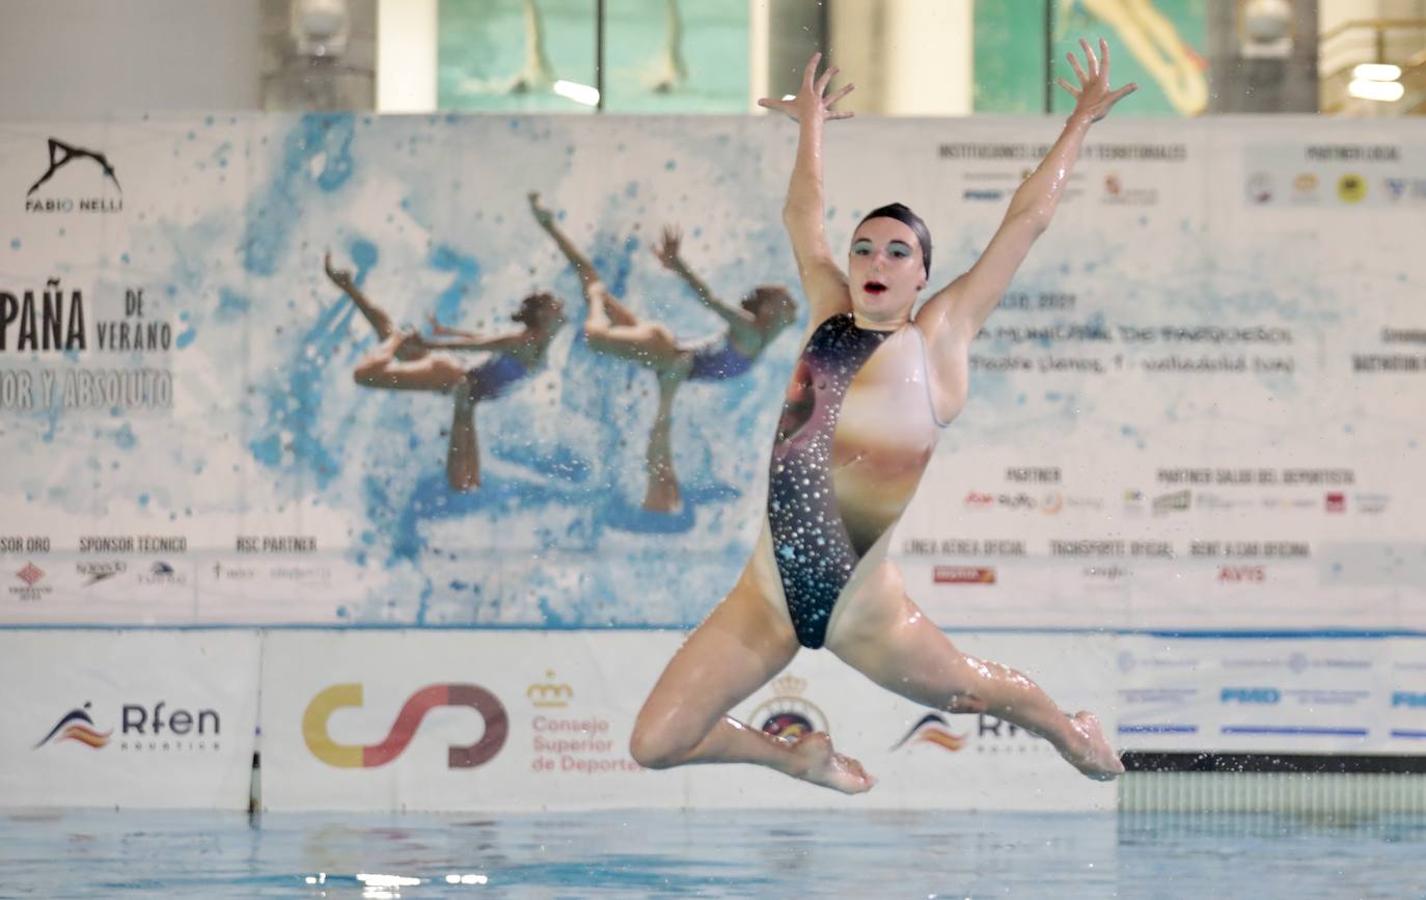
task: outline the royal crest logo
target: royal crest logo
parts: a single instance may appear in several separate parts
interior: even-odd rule
[[[774,696],[754,709],[748,720],[765,733],[793,741],[811,732],[827,732],[829,728],[827,719],[820,709],[802,696],[807,686],[807,680],[788,674],[775,679],[771,684]]]
[[[533,705],[540,708],[565,708],[574,697],[574,691],[569,684],[555,681],[556,675],[555,670],[545,670],[545,681],[530,684],[527,688],[526,695]]]

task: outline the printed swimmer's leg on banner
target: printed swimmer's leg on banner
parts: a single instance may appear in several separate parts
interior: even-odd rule
[[[474,418],[474,412],[478,397],[475,393],[470,378],[461,381],[454,391],[453,416],[448,444],[447,459],[447,482],[453,490],[464,492],[478,487],[480,483],[479,449]]]
[[[324,269],[329,279],[349,297],[372,326],[380,339],[384,340],[390,337],[395,328],[393,321],[389,315],[358,289],[350,271],[345,269],[338,269],[333,266],[331,254],[327,253],[324,257]]]
[[[655,420],[651,428],[646,455],[646,467],[648,482],[643,508],[653,512],[675,512],[681,504],[681,494],[674,467],[673,452],[671,439],[673,402],[677,391],[683,380],[675,373],[661,374],[658,380],[659,400]]]
[[[378,389],[446,392],[460,384],[467,374],[465,367],[456,359],[446,354],[431,352],[425,340],[415,331],[393,331],[386,339],[359,361],[353,372],[354,379],[361,386]]]
[[[536,220],[555,242],[579,276],[588,306],[584,332],[590,350],[651,369],[657,379],[659,399],[645,454],[647,481],[643,509],[663,513],[676,511],[681,503],[681,493],[674,470],[671,438],[673,401],[678,388],[689,372],[692,354],[680,346],[671,332],[662,324],[641,319],[609,291],[588,258],[578,250],[558,226],[549,210],[543,206],[537,193],[530,193],[529,201]]]
[[[545,46],[543,19],[535,0],[525,0],[523,10],[525,58],[523,69],[508,86],[508,92],[518,94],[549,89],[555,82],[556,76]]]
[[[688,76],[688,70],[683,53],[683,40],[684,30],[678,0],[666,0],[665,9],[665,42],[659,57],[653,69],[651,90],[656,93],[670,93],[683,86]]]

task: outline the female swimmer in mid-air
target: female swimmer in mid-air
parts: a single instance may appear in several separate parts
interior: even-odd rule
[[[640,319],[608,291],[589,259],[579,252],[558,226],[535,192],[528,197],[535,220],[549,233],[578,274],[589,308],[584,331],[591,349],[650,368],[658,378],[659,402],[646,453],[647,488],[643,508],[657,512],[674,512],[682,499],[674,470],[671,437],[671,413],[676,390],[686,381],[716,381],[734,378],[746,372],[784,328],[796,321],[796,305],[785,288],[773,285],[757,286],[735,307],[717,298],[703,281],[689,269],[680,255],[681,235],[676,229],[665,229],[660,244],[653,249],[663,265],[683,279],[709,310],[724,320],[727,331],[691,345],[677,340],[665,325]]]
[[[479,453],[474,418],[475,404],[503,395],[518,381],[542,367],[552,339],[566,321],[561,300],[548,293],[535,293],[525,297],[511,318],[523,326],[519,331],[487,337],[443,326],[432,318],[433,338],[424,337],[414,330],[402,330],[395,327],[389,315],[358,289],[350,272],[334,268],[329,253],[323,261],[326,274],[354,303],[375,330],[381,342],[357,364],[353,374],[357,384],[373,388],[454,393],[454,410],[447,455],[447,480],[453,489],[464,492],[480,486]],[[485,362],[472,368],[464,364],[452,354],[437,351],[484,351],[490,355]]]
[[[930,273],[931,240],[923,222],[900,203],[873,210],[853,232],[847,274],[840,270],[825,239],[821,160],[823,123],[851,115],[832,108],[853,86],[825,95],[835,68],[816,77],[820,54],[812,56],[795,98],[759,101],[799,121],[800,138],[783,216],[811,309],[809,331],[789,387],[772,451],[766,519],[752,557],[731,592],[685,642],[661,675],[638,716],[631,740],[632,757],[647,768],[721,762],[753,763],[847,793],[863,792],[875,783],[858,761],[834,751],[828,734],[813,731],[793,741],[776,738],[729,717],[728,711],[786,667],[801,646],[825,647],[876,683],[915,702],[953,713],[988,713],[1049,740],[1064,758],[1088,777],[1109,781],[1124,771],[1093,714],[1062,712],[1038,685],[1012,668],[963,655],[908,597],[899,568],[885,557],[888,537],[919,482],[942,428],[955,417],[966,399],[969,345],[1036,239],[1048,227],[1089,127],[1136,87],[1109,88],[1109,50],[1102,40],[1098,56],[1081,40],[1086,66],[1070,55],[1080,86],[1059,81],[1076,99],[1075,109],[1048,155],[1017,190],[1001,225],[977,263],[911,314]]]

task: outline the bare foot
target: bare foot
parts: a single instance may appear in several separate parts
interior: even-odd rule
[[[1087,711],[1080,711],[1071,717],[1071,727],[1084,739],[1085,745],[1076,753],[1061,751],[1064,758],[1083,774],[1092,779],[1100,781],[1112,781],[1126,771],[1122,763],[1104,735],[1100,722],[1095,715]]]
[[[800,738],[791,750],[798,762],[797,769],[789,774],[816,785],[828,787],[846,794],[858,794],[869,790],[876,784],[876,779],[865,772],[860,762],[852,758],[835,752],[830,737],[822,732],[812,732]]]

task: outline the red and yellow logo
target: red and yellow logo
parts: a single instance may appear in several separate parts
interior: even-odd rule
[[[507,710],[496,696],[482,687],[468,684],[444,684],[427,686],[417,691],[405,702],[389,732],[380,743],[367,746],[338,744],[329,736],[327,725],[332,714],[342,708],[363,706],[363,686],[357,682],[332,686],[317,694],[309,704],[303,716],[303,735],[307,746],[314,756],[331,766],[345,768],[370,768],[385,765],[400,756],[414,736],[426,714],[433,709],[444,706],[463,706],[476,710],[485,721],[484,733],[478,741],[468,746],[451,746],[448,751],[448,768],[474,768],[492,759],[504,745],[510,729]]]

